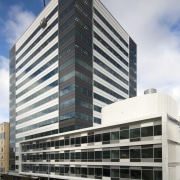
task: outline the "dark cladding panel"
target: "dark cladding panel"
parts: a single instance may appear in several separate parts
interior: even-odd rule
[[[137,94],[137,47],[134,41],[130,38],[129,39],[129,96],[130,98],[136,96]]]
[[[93,63],[92,60],[92,1],[72,0],[67,1],[63,1],[59,0],[59,65],[59,92],[63,92],[59,99],[59,131],[63,132],[92,126],[92,120],[93,112],[92,105],[93,101],[92,94],[92,89],[93,85],[92,78],[93,77],[92,70]],[[73,92],[74,97],[72,97],[72,90]]]
[[[16,85],[15,70],[16,72],[15,68],[16,58],[15,60],[16,54],[16,47],[15,45],[11,48],[9,56],[10,58],[10,65],[9,63],[10,71],[10,105],[9,103],[10,108],[9,112],[10,116],[10,143],[9,160],[9,169],[14,171],[15,169],[15,140],[16,126],[15,128],[16,120],[16,88],[15,83]]]

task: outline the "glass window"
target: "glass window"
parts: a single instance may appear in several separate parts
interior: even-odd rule
[[[60,146],[64,146],[64,140],[60,140]]]
[[[103,151],[103,159],[110,159],[110,150],[106,150],[108,151]]]
[[[154,148],[154,158],[162,158],[162,148]]]
[[[95,168],[95,176],[98,177],[102,177],[102,168]]]
[[[59,145],[59,140],[55,141],[55,146],[58,147]]]
[[[75,167],[75,174],[81,174],[80,169],[79,167]]]
[[[130,129],[130,138],[136,138],[140,137],[140,128],[135,128],[137,129]]]
[[[69,152],[65,152],[65,159],[69,159]]]
[[[75,159],[81,159],[81,153],[79,152],[75,152]]]
[[[88,159],[87,156],[87,152],[82,152],[81,155],[81,159],[85,160]]]
[[[94,135],[90,135],[89,137],[88,135],[88,143],[93,143],[94,141]]]
[[[110,141],[110,133],[103,133],[103,141]]]
[[[66,174],[69,173],[69,167],[67,166],[65,166],[64,170]]]
[[[59,153],[56,153],[55,156],[55,160],[59,160]]]
[[[111,150],[111,159],[119,159],[119,150]]]
[[[102,159],[102,152],[100,151],[95,151],[95,160],[100,159]]]
[[[69,145],[69,138],[66,138],[65,141],[65,145]]]
[[[88,175],[94,175],[94,168],[88,168]]]
[[[153,158],[153,148],[144,148],[146,149],[141,149],[142,153],[142,158]]]
[[[110,169],[108,168],[103,168],[103,176],[108,177],[110,177]]]
[[[81,136],[81,143],[84,144],[82,143],[87,143],[87,136],[83,136],[82,138]]]
[[[59,174],[59,167],[55,167],[55,173],[58,174]]]
[[[120,169],[120,177],[123,178],[129,178],[129,169]]]
[[[154,126],[154,136],[162,135],[162,129],[161,125],[158,125]]]
[[[140,158],[140,149],[130,149],[130,158]]]
[[[90,160],[94,160],[94,152],[92,151],[93,152],[88,152],[88,159]]]
[[[129,130],[123,130],[121,131],[120,132],[120,139],[129,139]]]
[[[50,154],[50,157],[53,161],[54,159],[54,154]]]
[[[49,149],[50,145],[50,142],[47,142],[47,146]]]
[[[141,130],[141,137],[153,136],[153,126],[148,126],[150,127],[142,127]]]
[[[119,138],[119,131],[115,131],[117,132],[111,132],[111,140],[118,140]]]
[[[153,180],[153,170],[142,170],[142,179],[147,180]]]
[[[71,160],[74,160],[75,158],[74,152],[71,152]]]
[[[75,144],[80,144],[80,137],[76,137],[75,140]]]
[[[131,179],[141,179],[141,170],[135,170],[131,169],[130,172],[131,170]]]
[[[74,138],[71,138],[71,145],[74,145]]]
[[[50,172],[55,172],[55,167],[53,166],[50,167]]]
[[[120,150],[120,158],[123,159],[128,159],[129,157],[129,149],[122,149],[124,150]]]
[[[154,180],[162,180],[162,171],[154,171]]]
[[[87,175],[87,168],[83,168],[82,166],[81,171],[82,176],[83,175]]]
[[[71,167],[70,170],[71,174],[74,174],[75,172],[75,167]]]
[[[96,134],[95,137],[95,142],[101,142],[102,141],[101,134]]]
[[[64,160],[64,153],[60,153],[60,159],[63,160]]]
[[[119,178],[119,169],[111,169],[111,177],[115,177]]]

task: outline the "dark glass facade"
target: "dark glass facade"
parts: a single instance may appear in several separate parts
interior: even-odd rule
[[[59,52],[59,92],[62,92],[59,98],[59,132],[63,132],[76,129],[92,126],[93,110],[92,105],[93,99],[92,94],[92,88],[93,84],[92,79],[92,1],[75,0],[63,1],[59,0]],[[86,89],[86,91],[91,93],[82,93],[81,89]],[[79,88],[71,88],[72,84]],[[66,62],[71,60],[71,63],[67,64]],[[77,63],[79,62],[83,62],[85,64]],[[67,89],[66,93],[62,93],[66,91]]]
[[[134,41],[130,38],[129,39],[129,96],[130,98],[136,96],[137,94],[137,47]]]
[[[10,51],[10,111],[9,109],[10,117],[9,121],[10,123],[10,142],[9,159],[9,169],[11,170],[15,170],[15,143],[16,123],[16,96],[15,92],[16,88],[16,84],[15,71],[16,73],[15,64],[16,46],[13,46],[11,50]]]

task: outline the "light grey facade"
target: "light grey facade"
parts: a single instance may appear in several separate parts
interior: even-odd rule
[[[136,45],[127,33],[112,16],[99,0],[92,1],[82,0],[51,0],[49,3],[20,38],[13,47],[10,52],[10,124],[11,129],[10,140],[10,169],[19,169],[19,162],[18,158],[19,150],[19,142],[25,140],[37,138],[82,128],[89,127],[94,125],[101,124],[101,108],[113,102],[118,99],[125,99],[131,97],[136,96]]]
[[[42,138],[20,142],[20,166],[19,173],[23,174],[27,174],[40,177],[48,177],[58,179],[80,180],[91,179],[116,180],[120,179],[127,180],[171,180],[169,179],[178,180],[180,176],[180,141],[178,107],[177,103],[170,96],[157,93],[153,93],[116,102],[103,108],[102,113],[102,125],[74,131],[63,133]]]

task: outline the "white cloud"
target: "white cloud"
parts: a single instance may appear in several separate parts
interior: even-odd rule
[[[123,1],[125,0],[102,0],[102,1],[112,14],[117,18],[120,23],[135,41],[137,43],[138,65],[138,94],[142,94],[145,89],[150,88],[156,88],[160,92],[165,93],[170,95],[180,104],[180,77],[179,73],[180,65],[180,28],[179,24],[180,20],[180,0],[170,0],[172,1],[164,0],[155,0],[147,1],[141,0],[135,1],[129,0]]]
[[[0,93],[0,123],[1,123],[5,121],[9,121],[8,115],[9,113],[9,69],[8,71],[9,64],[9,60],[2,56],[0,56],[0,86],[1,84]]]
[[[4,25],[3,30],[5,39],[8,44],[12,46],[23,33],[26,29],[31,23],[34,20],[35,16],[32,12],[26,11],[25,11],[19,6],[11,6],[8,13],[8,18],[4,23]],[[9,121],[9,60],[5,57],[1,55],[0,56],[0,86],[1,84],[0,93],[0,123],[4,122],[5,121]]]
[[[4,29],[6,40],[10,45],[13,45],[17,40],[24,32],[30,24],[31,24],[35,17],[35,15],[31,12],[23,10],[21,6],[15,5],[16,6],[11,6],[8,13],[8,19],[6,20]]]

